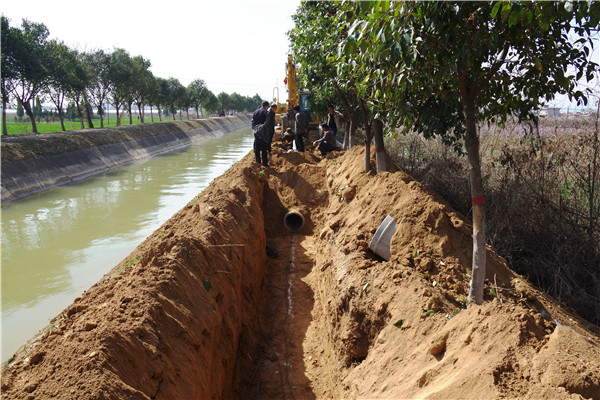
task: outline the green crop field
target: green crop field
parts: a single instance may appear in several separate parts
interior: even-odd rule
[[[18,122],[7,120],[7,131],[9,135],[31,134],[32,130],[31,123],[25,118],[24,122]],[[37,123],[38,133],[51,133],[62,131],[60,122],[47,122],[41,121]],[[78,119],[71,121],[65,121],[65,129],[68,131],[81,129],[81,125]],[[116,126],[116,118],[111,117],[109,121],[104,120],[104,127],[112,127]],[[94,127],[96,128],[100,127],[100,119],[93,118]],[[122,118],[121,125],[129,125],[129,118]],[[133,124],[139,124],[140,120],[136,118],[133,119]],[[146,122],[151,122],[151,118],[146,118]],[[155,123],[159,120],[155,115]],[[87,129],[87,124],[84,125]]]

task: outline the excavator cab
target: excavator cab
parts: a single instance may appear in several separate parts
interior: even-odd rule
[[[309,97],[311,93],[309,90],[301,90],[298,92],[299,98],[299,102],[300,110],[305,113],[308,117],[309,121],[309,130],[319,130],[319,119],[318,112],[315,116],[311,109],[309,101]]]

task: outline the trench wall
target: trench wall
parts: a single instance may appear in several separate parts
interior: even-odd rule
[[[3,161],[5,156],[5,149],[11,146],[24,148],[27,141],[36,140],[49,141],[48,146],[68,148],[83,147],[72,151],[62,152],[57,154],[41,155],[12,161],[2,162],[1,173],[1,201],[5,202],[60,185],[80,180],[95,174],[141,159],[187,146],[200,141],[247,127],[249,122],[247,117],[233,117],[186,121],[172,121],[140,125],[134,125],[102,130],[90,130],[80,131],[73,134],[37,135],[35,137],[3,139]],[[108,143],[92,146],[95,132],[102,134],[102,141]]]
[[[264,219],[261,207],[263,201],[264,181],[248,156],[211,183],[203,193],[177,213],[136,248],[134,252],[54,319],[52,324],[29,342],[28,354],[15,355],[16,361],[2,371],[2,393],[8,398],[100,399],[107,398],[150,399],[211,399],[232,398],[231,390],[240,337],[245,332],[254,331],[257,305],[266,261]]]

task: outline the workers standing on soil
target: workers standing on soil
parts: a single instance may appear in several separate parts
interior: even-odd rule
[[[328,124],[324,123],[325,124],[321,124],[322,134],[321,138],[314,142],[313,141],[313,146],[318,144],[318,148],[320,151],[322,156],[324,156],[331,151],[336,150],[337,146],[336,140],[335,136],[332,131],[330,131]]]
[[[271,153],[271,146],[274,134],[276,122],[275,120],[275,116],[277,109],[277,105],[274,101],[270,106],[269,110],[267,111],[267,115],[265,124],[265,128],[267,135],[268,139],[268,143],[267,148],[268,152]]]
[[[338,136],[337,135],[338,130],[343,130],[342,120],[341,119],[342,115],[340,112],[336,111],[333,105],[328,105],[328,111],[327,124],[331,132],[334,136]]]
[[[304,152],[305,148],[304,147],[304,143],[303,139],[308,133],[308,116],[304,112],[300,111],[300,105],[294,105],[293,110],[295,115],[295,119],[296,147],[299,152]]]
[[[268,112],[269,105],[269,101],[263,101],[261,106],[253,113],[252,120],[252,127],[255,137],[254,146],[255,158],[256,162],[268,168],[268,162],[267,153],[268,147],[266,131],[264,125],[266,121]],[[262,162],[260,161],[262,156]]]

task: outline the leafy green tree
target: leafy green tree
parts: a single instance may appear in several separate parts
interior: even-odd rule
[[[87,93],[91,103],[99,110],[103,110],[105,102],[107,101],[110,95],[112,88],[110,65],[110,54],[105,53],[103,50],[97,50],[85,55],[86,64],[90,70],[91,81],[87,88]],[[100,126],[104,128],[104,114],[103,112],[98,114],[100,115]]]
[[[17,42],[10,37],[15,33],[15,29],[11,29],[9,19],[2,15],[0,18],[1,31],[0,32],[0,49],[1,53],[0,64],[1,71],[0,72],[0,93],[2,100],[2,135],[7,135],[6,114],[6,108],[10,98],[10,83],[17,79],[15,51]],[[20,105],[22,113],[22,107],[19,101],[17,101],[19,107]]]
[[[217,96],[218,99],[220,104],[223,109],[227,110],[232,108],[232,104],[231,102],[230,95],[224,92],[220,92]]]
[[[196,110],[197,118],[200,118],[202,114],[202,106],[206,99],[207,94],[208,90],[204,81],[200,79],[196,79],[189,84],[187,88],[188,92],[188,96],[190,101],[190,105]]]
[[[575,81],[583,76],[591,79],[599,66],[588,58],[592,44],[590,33],[597,29],[600,18],[600,2],[403,2],[378,2],[360,2],[355,20],[348,32],[348,38],[340,48],[340,56],[346,64],[355,62],[358,68],[370,66],[356,83],[359,90],[371,89],[373,103],[385,113],[390,128],[398,127],[423,133],[427,138],[438,134],[447,143],[459,148],[464,141],[470,167],[471,194],[473,201],[473,271],[468,300],[482,303],[486,264],[484,194],[481,174],[477,125],[484,122],[501,123],[511,116],[536,121],[534,111],[558,93],[566,94],[580,104],[587,104],[586,94],[576,89]]]
[[[211,113],[215,113],[216,112],[222,108],[222,106],[217,97],[209,90],[207,94],[207,96],[206,100],[203,104],[204,108],[209,112]]]
[[[159,120],[162,121],[162,108],[164,108],[165,114],[168,118],[168,115],[165,113],[168,112],[168,106],[167,106],[169,90],[169,84],[167,80],[163,78],[157,77],[156,80],[156,89],[153,93],[152,99],[152,103],[156,106],[158,110]]]
[[[355,85],[355,70],[357,65],[338,56],[338,48],[344,44],[350,26],[355,20],[354,13],[358,3],[323,2],[308,1],[302,2],[293,18],[296,26],[288,33],[290,39],[294,62],[298,64],[299,84],[310,89],[313,95],[312,102],[316,108],[325,111],[328,104],[334,103],[333,98],[342,106],[342,110],[348,124],[344,141],[344,148],[351,147],[352,135],[360,124],[365,128],[367,139],[365,143],[365,171],[370,170],[370,143],[372,139],[371,120],[373,119],[366,106],[368,99],[367,93],[360,94]]]
[[[23,18],[21,29],[8,26],[8,38],[12,44],[9,46],[11,53],[10,64],[14,69],[6,84],[9,91],[20,101],[24,108],[25,112],[30,119],[32,126],[32,132],[37,135],[38,132],[34,114],[30,102],[34,100],[43,89],[46,81],[48,80],[48,71],[46,65],[46,50],[47,40],[49,33],[45,25],[40,23],[33,23]]]
[[[181,84],[179,80],[175,78],[168,78],[166,81],[167,85],[166,90],[166,94],[165,103],[169,109],[174,121],[177,113],[177,109],[182,102],[182,99],[185,95],[185,87]]]
[[[77,79],[76,72],[77,66],[76,53],[72,51],[62,42],[55,40],[51,40],[48,44],[47,52],[49,77],[44,90],[47,95],[56,107],[62,131],[65,131],[63,107],[65,99],[70,89],[78,83],[74,81]]]
[[[75,105],[80,123],[81,129],[84,129],[84,114],[83,110],[85,102],[84,100],[86,89],[90,84],[92,78],[90,72],[89,68],[86,67],[85,62],[85,55],[74,50],[72,50],[72,54],[73,58],[71,60],[72,64],[70,68],[72,79],[67,88],[67,97],[72,100]]]
[[[152,86],[154,77],[152,73],[149,69],[151,65],[150,60],[145,59],[141,56],[137,56],[133,58],[134,68],[133,95],[134,101],[137,107],[141,122],[144,123],[144,107],[149,100],[152,94],[153,86]]]
[[[110,101],[115,108],[116,112],[116,126],[120,126],[121,120],[120,108],[126,103],[126,99],[130,91],[131,82],[134,76],[134,67],[132,58],[127,51],[121,48],[117,48],[111,53],[108,61],[109,63],[108,73],[111,84]]]

